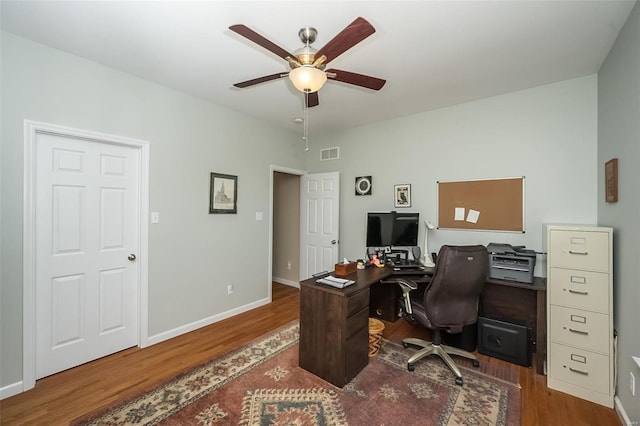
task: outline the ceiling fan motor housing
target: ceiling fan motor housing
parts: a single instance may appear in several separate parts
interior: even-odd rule
[[[309,45],[315,41],[317,34],[317,30],[312,27],[304,27],[299,30],[298,34],[300,39],[305,45],[301,48],[294,51],[298,64],[294,61],[289,61],[289,66],[293,69],[301,65],[310,65],[314,63],[316,51],[318,50]]]
[[[305,45],[309,45],[313,43],[316,39],[317,35],[317,31],[315,28],[311,27],[304,27],[299,30],[298,35],[301,40]]]

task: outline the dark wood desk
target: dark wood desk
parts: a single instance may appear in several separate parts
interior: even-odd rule
[[[391,322],[397,320],[397,302],[400,296],[399,286],[395,284],[384,284],[380,282],[395,276],[409,277],[425,284],[430,281],[430,270],[409,270],[395,271],[390,268],[373,268],[369,267],[348,276],[356,283],[344,289],[317,284],[313,278],[300,282],[300,326],[299,365],[309,371],[341,388],[354,378],[368,363],[368,319],[371,315]],[[481,298],[480,315],[525,323],[535,337],[531,349],[536,354],[534,358],[537,373],[542,374],[546,345],[546,291],[544,279],[536,278],[533,284],[529,284],[500,280],[488,279]]]
[[[529,350],[537,373],[544,374],[544,361],[546,357],[546,281],[539,277],[534,277],[534,282],[530,284],[506,280],[488,278],[480,300],[479,315],[490,318],[523,325],[531,330]],[[385,283],[383,278],[382,282],[372,284],[370,291],[370,316],[390,322],[394,322],[399,319],[398,313],[399,309],[398,302],[401,296],[401,289],[393,282]],[[431,281],[430,271],[401,271],[402,276],[409,277],[419,284],[427,284]],[[398,272],[394,271],[387,279],[391,280],[398,276]]]
[[[531,330],[530,341],[530,351],[536,372],[544,375],[544,362],[546,358],[546,280],[539,277],[534,277],[534,282],[530,284],[489,278],[482,292],[479,315],[491,318],[524,325]]]
[[[387,268],[374,268],[370,267],[352,274],[348,278],[357,281],[344,289],[338,289],[325,285],[317,284],[313,278],[300,282],[300,319],[299,366],[339,387],[349,383],[368,363],[368,329],[370,286],[391,275],[393,271]]]

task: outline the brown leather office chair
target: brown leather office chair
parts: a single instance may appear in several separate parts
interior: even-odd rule
[[[408,370],[413,372],[415,363],[423,357],[434,354],[442,358],[455,375],[456,384],[463,385],[461,372],[449,355],[456,355],[471,359],[476,368],[480,364],[471,352],[442,344],[442,332],[461,333],[464,326],[477,322],[479,298],[485,284],[488,268],[488,252],[483,245],[467,246],[445,246],[441,248],[437,257],[435,272],[431,281],[422,294],[416,291],[417,286],[408,280],[399,279],[397,280],[403,291],[405,317],[411,322],[434,330],[432,342],[414,338],[403,339],[403,346],[415,345],[423,348],[410,357],[407,363]]]

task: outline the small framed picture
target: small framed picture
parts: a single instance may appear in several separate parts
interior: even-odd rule
[[[407,207],[411,207],[411,184],[403,184],[401,185],[394,185],[394,206],[397,208]]]
[[[237,176],[217,173],[211,173],[210,182],[210,199],[209,214],[220,213],[237,213]]]
[[[605,202],[618,202],[618,162],[617,158],[615,158],[610,160],[605,163]]]
[[[355,196],[369,195],[373,194],[372,193],[372,176],[361,176],[355,178]]]

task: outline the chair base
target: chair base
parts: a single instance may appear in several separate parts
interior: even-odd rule
[[[407,367],[409,371],[413,371],[415,362],[429,355],[435,355],[439,356],[456,376],[456,384],[463,385],[463,380],[460,370],[453,360],[449,355],[455,355],[470,359],[473,361],[473,367],[479,367],[479,362],[476,356],[472,353],[462,349],[442,344],[434,344],[434,342],[427,341],[415,338],[407,338],[402,341],[402,343],[405,348],[409,345],[414,345],[423,348],[411,356],[407,362]]]

